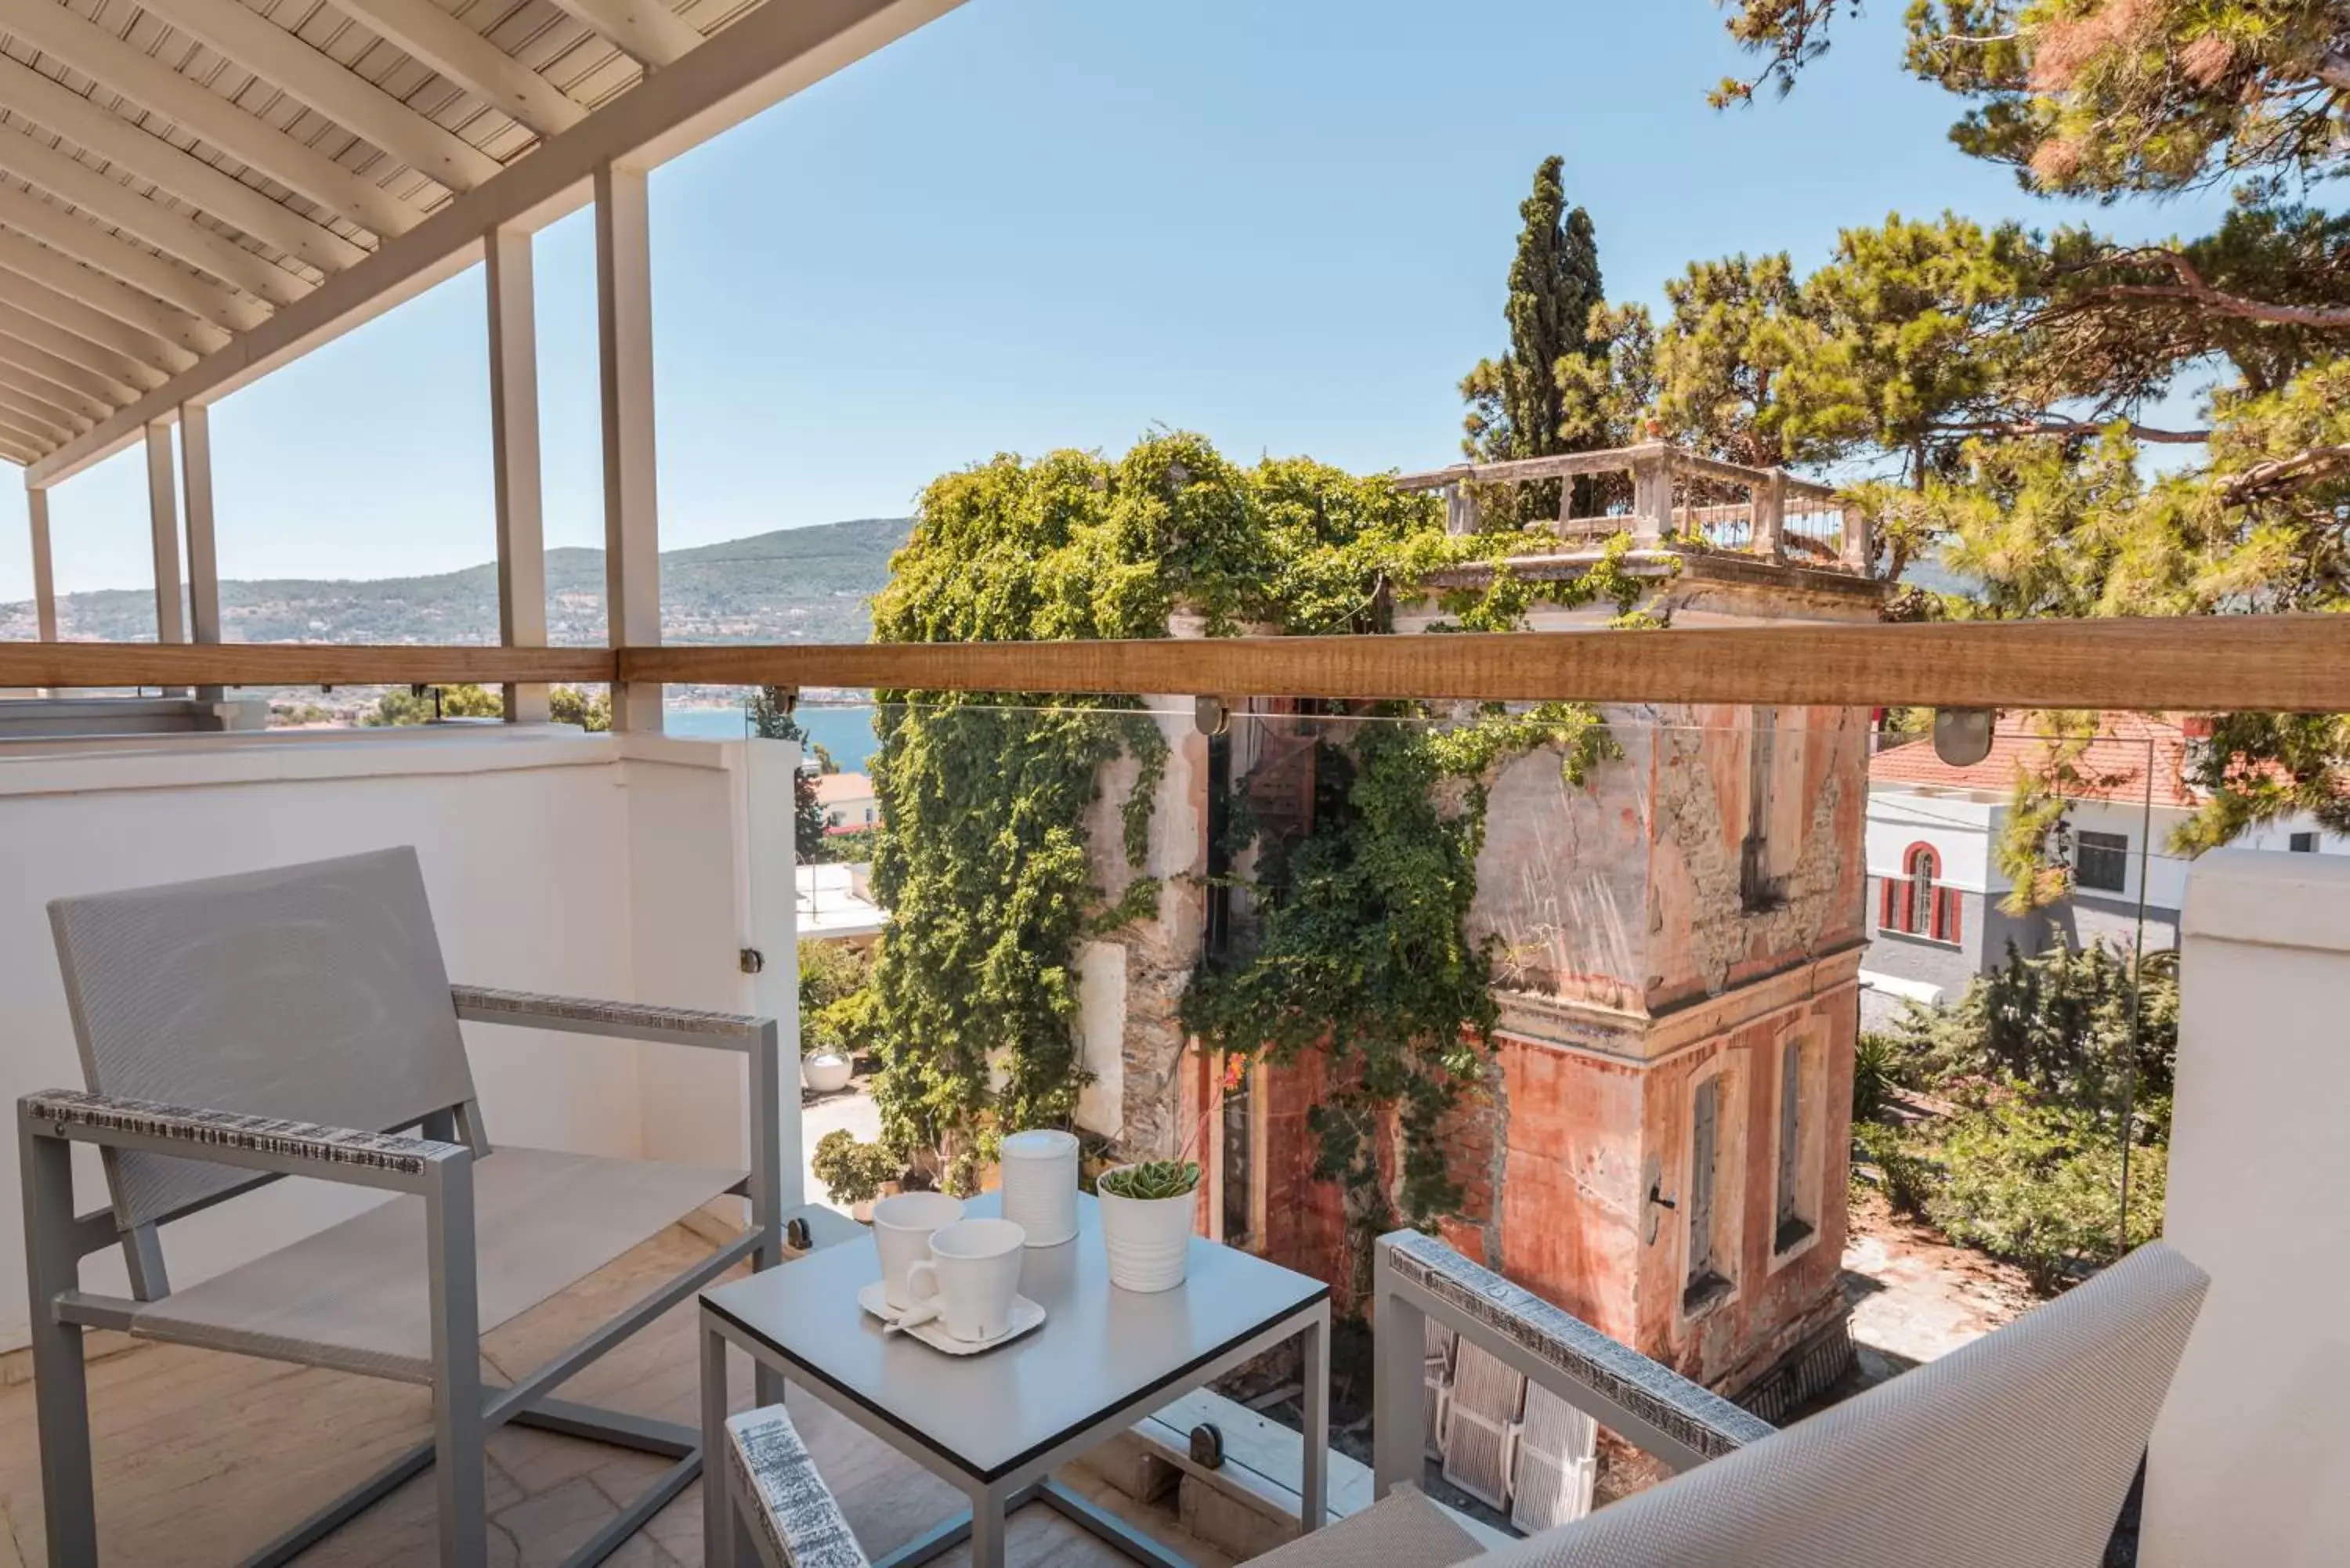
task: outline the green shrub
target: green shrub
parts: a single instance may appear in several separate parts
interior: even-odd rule
[[[884,1185],[900,1179],[902,1163],[881,1144],[861,1142],[845,1128],[827,1134],[817,1142],[811,1162],[811,1171],[825,1186],[833,1203],[850,1206],[869,1201],[880,1196]]]
[[[2139,1143],[2131,1148],[2126,1245],[2121,1214],[2122,1145],[2112,1122],[2090,1114],[2012,1093],[1991,1099],[1949,1121],[1939,1142],[1943,1178],[1926,1203],[1927,1216],[1953,1240],[2014,1262],[2043,1292],[2054,1291],[2117,1259],[2126,1249],[2160,1233],[2168,1148],[2161,1143]]]
[[[1856,1047],[1852,1112],[1855,1125],[1875,1121],[1885,1108],[1893,1088],[1901,1084],[1902,1054],[1898,1042],[1887,1035],[1872,1032],[1862,1033]]]
[[[1911,1136],[1902,1128],[1878,1122],[1860,1122],[1854,1127],[1854,1141],[1863,1158],[1879,1168],[1887,1202],[1897,1210],[1917,1216],[1924,1215],[1939,1182],[1933,1161],[1911,1144]]]

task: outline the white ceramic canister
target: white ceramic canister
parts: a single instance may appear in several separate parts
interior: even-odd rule
[[[1033,1129],[1007,1135],[1000,1144],[1002,1216],[1025,1228],[1029,1247],[1055,1246],[1072,1241],[1076,1233],[1079,1142],[1072,1133],[1055,1129]]]

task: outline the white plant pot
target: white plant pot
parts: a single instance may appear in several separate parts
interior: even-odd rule
[[[847,1085],[854,1075],[854,1064],[849,1058],[829,1052],[802,1056],[801,1061],[801,1075],[804,1085],[814,1093],[826,1094],[837,1092]]]
[[[1175,1197],[1149,1199],[1130,1199],[1102,1189],[1097,1181],[1097,1195],[1111,1284],[1136,1293],[1159,1293],[1180,1286],[1187,1275],[1189,1249],[1198,1196],[1197,1189]]]

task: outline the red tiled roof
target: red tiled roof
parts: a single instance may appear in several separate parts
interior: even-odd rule
[[[2201,803],[2184,776],[2190,737],[2179,718],[2110,711],[2104,715],[2099,733],[2074,764],[2079,778],[2064,792],[2070,797],[2137,803],[2146,798],[2147,765],[2152,765],[2154,805],[2191,810]],[[1989,754],[1972,766],[1956,768],[1941,762],[1925,738],[1875,753],[1870,760],[1870,783],[1983,790],[2004,794],[2013,789],[2020,774],[2043,768],[2049,742],[2037,732],[2028,713],[2001,712]]]

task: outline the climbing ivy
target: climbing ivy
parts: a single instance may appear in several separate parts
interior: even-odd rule
[[[910,1157],[964,1172],[1011,1127],[1068,1124],[1084,1080],[1076,1035],[1077,950],[1084,940],[1156,916],[1163,889],[1145,873],[1155,795],[1169,753],[1156,720],[1126,702],[1026,692],[985,693],[881,692],[872,772],[883,821],[874,854],[875,895],[892,913],[873,980],[884,1139]],[[1445,568],[1482,561],[1494,567],[1439,597],[1452,630],[1500,630],[1521,624],[1531,599],[1609,602],[1627,616],[1642,593],[1618,546],[1579,582],[1527,584],[1500,563],[1556,540],[1512,531],[1449,538],[1437,499],[1300,458],[1232,465],[1197,434],[1148,437],[1118,459],[1062,451],[1031,462],[1005,454],[932,483],[873,612],[877,640],[931,641],[1159,638],[1189,618],[1204,635],[1367,633],[1391,630],[1394,604]],[[1244,951],[1199,971],[1183,1002],[1183,1023],[1216,1048],[1291,1058],[1309,1049],[1330,1053],[1334,1093],[1315,1118],[1323,1174],[1347,1182],[1350,1212],[1367,1228],[1389,1212],[1379,1171],[1379,1130],[1391,1117],[1404,1131],[1396,1190],[1406,1213],[1422,1221],[1458,1201],[1436,1133],[1444,1115],[1479,1077],[1492,1019],[1490,946],[1465,938],[1488,780],[1508,757],[1553,747],[1573,778],[1607,753],[1606,731],[1587,707],[1554,703],[1514,714],[1495,708],[1435,723],[1401,706],[1326,744],[1314,833],[1259,857],[1258,919]],[[1121,758],[1132,771],[1116,811],[1124,888],[1114,898],[1098,884],[1092,826]]]

